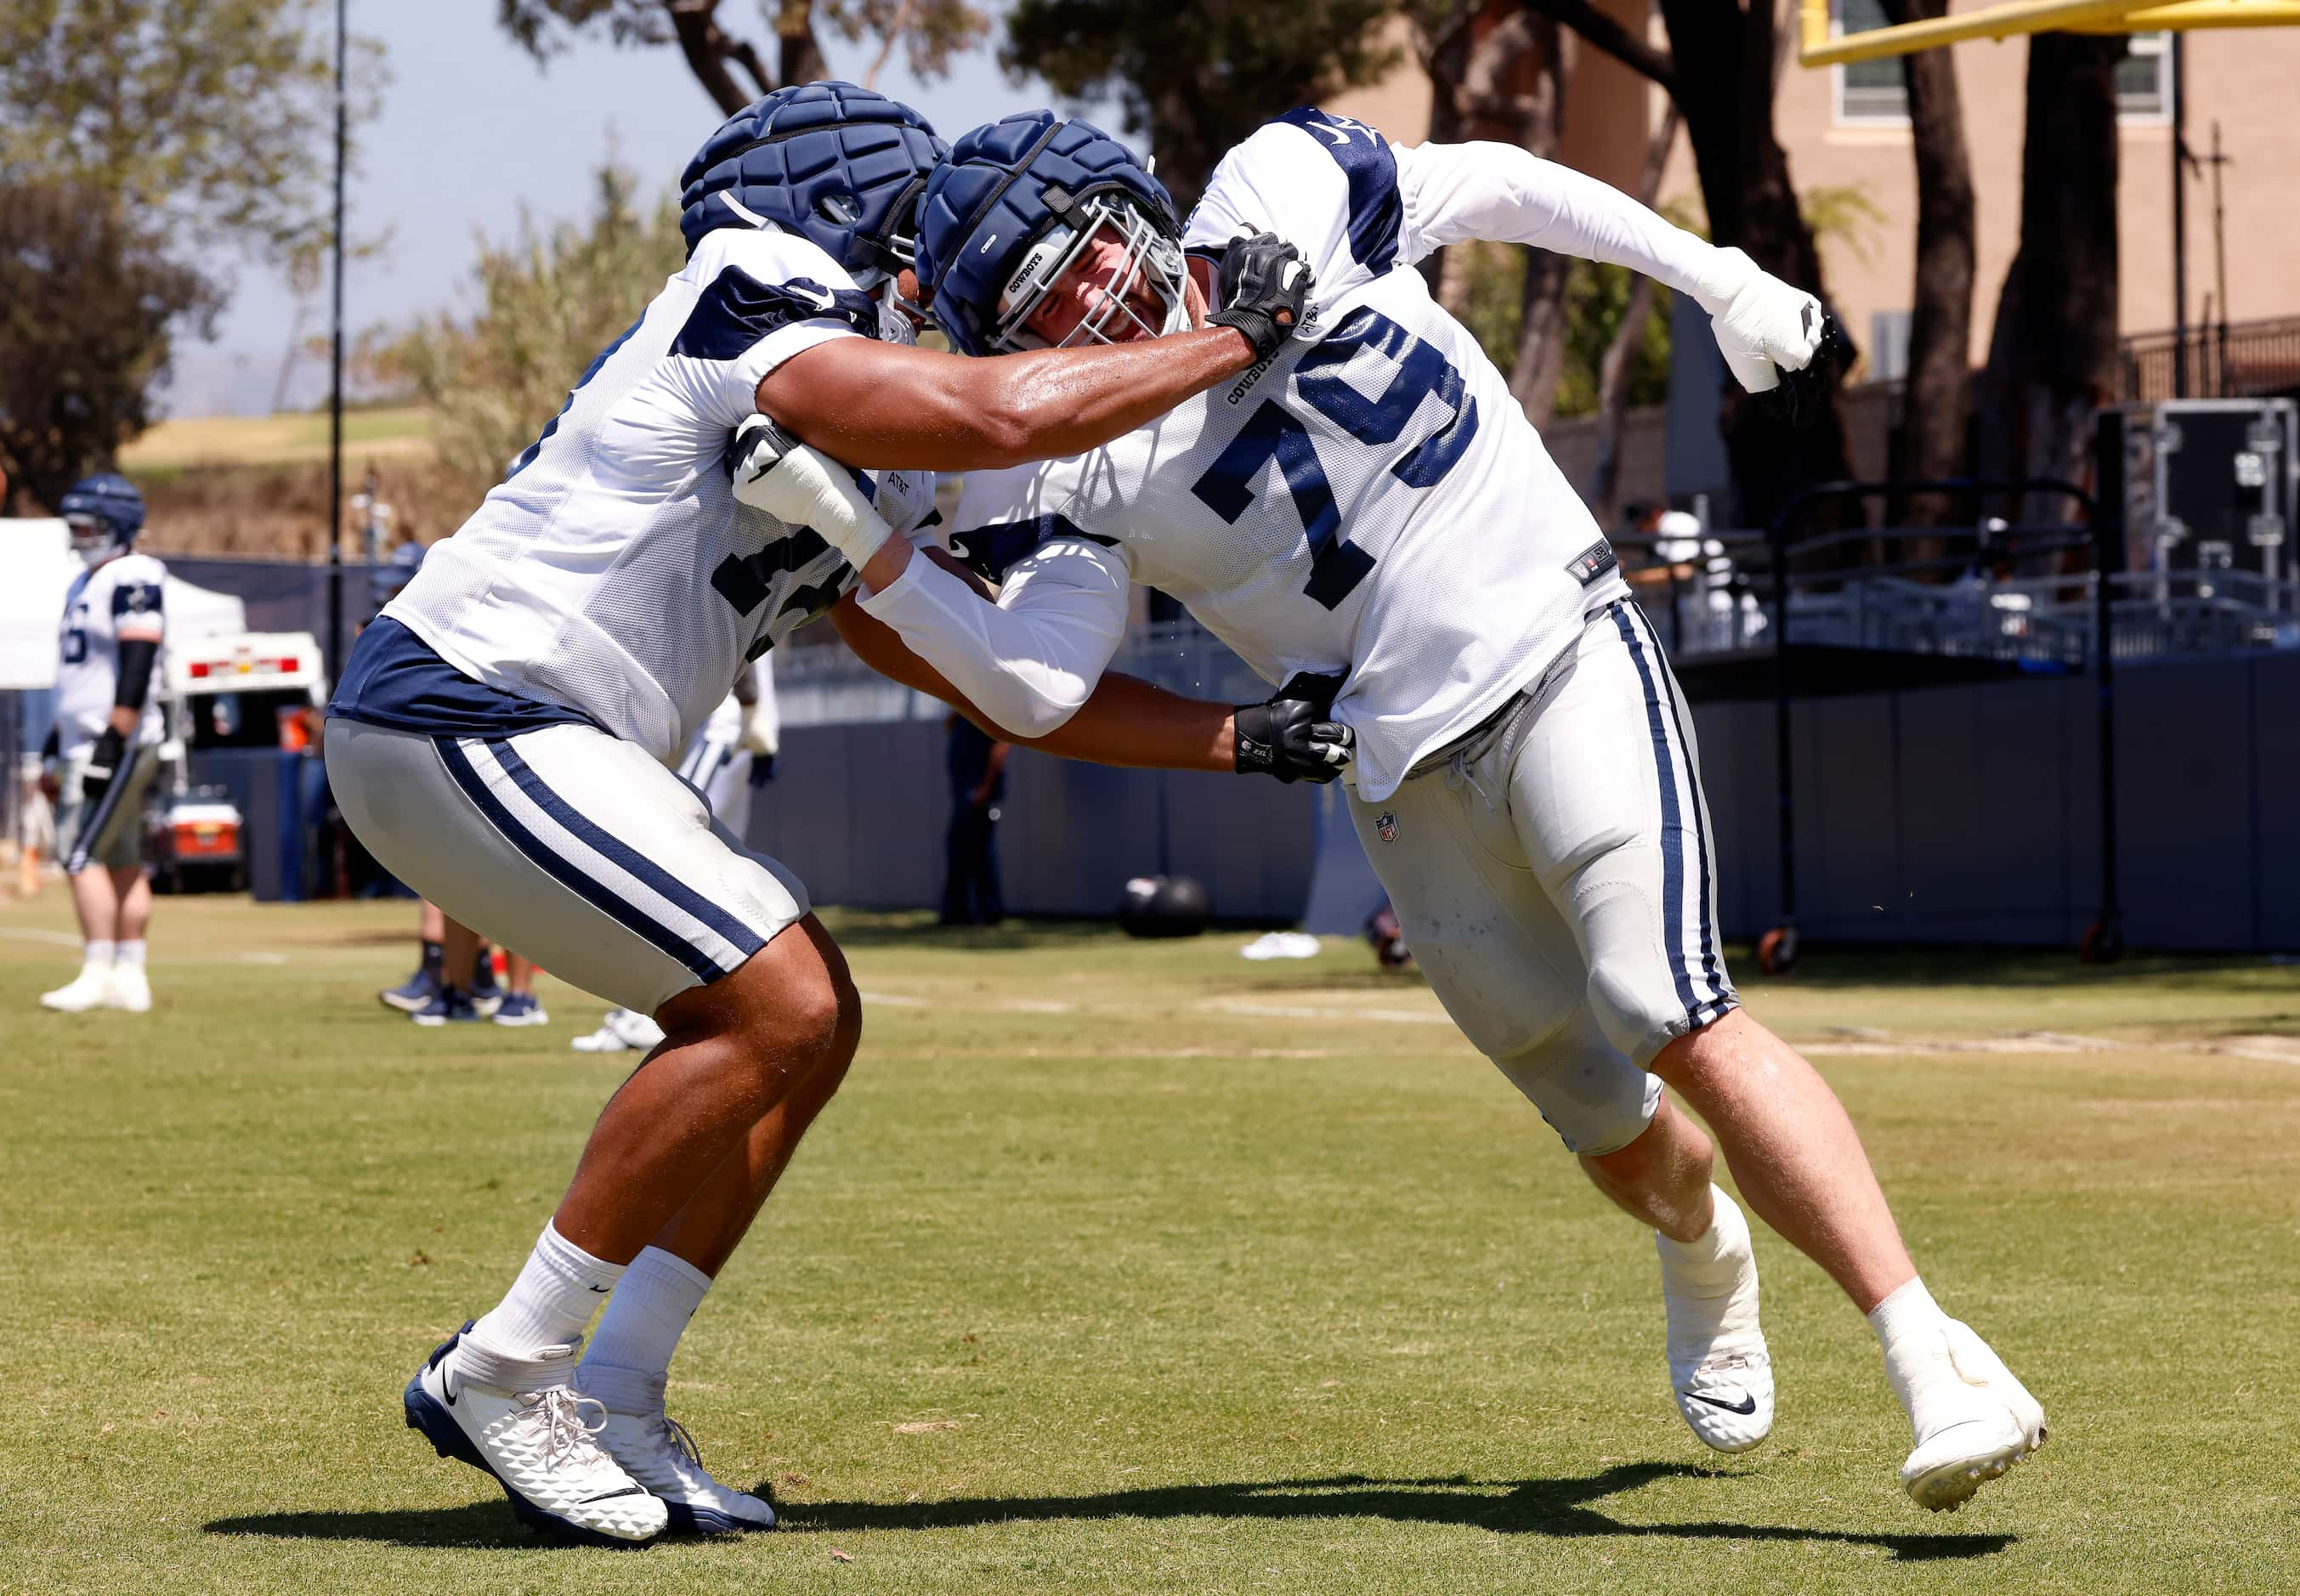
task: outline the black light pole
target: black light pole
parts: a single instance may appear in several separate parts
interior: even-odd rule
[[[332,283],[329,563],[326,667],[331,681],[341,668],[343,659],[342,483],[343,356],[345,220],[345,174],[346,143],[346,39],[347,0],[338,0],[335,76],[335,145]]]
[[[2176,29],[2171,35],[2170,50],[2172,87],[2171,152],[2174,315],[2173,396],[2185,399],[2189,394],[2189,353],[2188,345],[2185,188],[2187,154],[2185,140],[2186,96],[2184,34]]]

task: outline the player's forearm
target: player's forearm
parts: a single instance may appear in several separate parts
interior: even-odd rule
[[[850,339],[834,340],[796,355],[761,382],[759,409],[795,436],[846,464],[863,470],[983,470],[1073,454],[1106,444],[1254,364],[1255,351],[1243,334],[1221,326],[1133,344],[970,359]]]
[[[1232,772],[1235,769],[1231,706],[1183,697],[1124,674],[1105,672],[1083,706],[1053,734],[1037,738],[1012,738],[928,661],[911,650],[893,629],[865,612],[851,596],[833,610],[832,621],[851,650],[879,673],[949,704],[991,735],[1063,757],[1113,766]]]
[[[125,737],[135,733],[140,722],[142,710],[116,704],[107,715],[106,724],[109,728]]]
[[[1105,765],[1232,773],[1236,770],[1232,706],[1183,697],[1143,680],[1119,673],[1104,673],[1089,700],[1058,730],[1046,737],[1023,741],[1023,744],[1066,757]]]

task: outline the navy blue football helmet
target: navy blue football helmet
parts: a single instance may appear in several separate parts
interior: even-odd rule
[[[88,560],[127,549],[145,523],[146,507],[140,492],[125,478],[116,473],[102,473],[80,479],[69,488],[59,503],[58,513],[69,525],[73,549]]]
[[[868,292],[912,262],[918,202],[932,170],[949,149],[918,112],[873,91],[844,82],[816,82],[778,88],[725,121],[688,164],[681,177],[681,229],[690,255],[704,236],[721,228],[756,228],[771,222],[818,244]]]
[[[928,184],[921,212],[916,270],[937,321],[955,347],[970,354],[1044,346],[1025,325],[1047,292],[1101,236],[1125,248],[1094,309],[1063,343],[1110,342],[1112,329],[1131,323],[1131,336],[1172,330],[1181,315],[1185,268],[1172,197],[1125,145],[1089,123],[1040,111],[1014,115],[970,131],[958,141]],[[1126,303],[1146,283],[1165,305],[1162,325],[1151,326]]]

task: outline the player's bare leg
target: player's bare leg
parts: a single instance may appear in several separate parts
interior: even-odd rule
[[[1580,1156],[1582,1168],[1603,1193],[1654,1231],[1668,1319],[1668,1354],[1671,1387],[1682,1416],[1699,1439],[1715,1450],[1735,1453],[1754,1447],[1769,1435],[1774,1417],[1774,1383],[1759,1320],[1759,1279],[1746,1222],[1730,1198],[1712,1185],[1713,1148],[1699,1126],[1664,1093],[1645,1133],[1613,1153]]]
[[[1909,1415],[1916,1444],[1902,1470],[1903,1484],[1921,1506],[1952,1509],[2043,1442],[2046,1430],[2041,1408],[1976,1334],[1937,1308],[1916,1274],[1854,1126],[1834,1093],[1808,1061],[1743,1010],[1736,1010],[1663,1047],[1650,1068],[1710,1124],[1744,1194],[1762,1218],[1825,1270],[1871,1319],[1885,1349],[1888,1378]]]
[[[75,910],[83,937],[83,965],[79,974],[64,987],[42,994],[43,1006],[62,1011],[80,1011],[101,1007],[142,1011],[150,1007],[150,993],[144,969],[145,937],[150,913],[151,892],[140,868],[116,869],[93,863],[70,877]]]
[[[716,1485],[662,1411],[662,1372],[596,1359],[572,1366],[582,1332],[602,1297],[633,1288],[613,1324],[603,1322],[594,1350],[620,1358],[662,1341],[662,1365],[710,1279],[693,1261],[647,1243],[688,1234],[704,1259],[722,1263],[815,1115],[836,1090],[860,1038],[860,1002],[838,948],[812,915],[783,930],[731,975],[675,996],[657,1011],[667,1037],[617,1092],[602,1113],[559,1209],[505,1301],[438,1351],[408,1390],[409,1417],[446,1451],[476,1461],[512,1486],[515,1506],[612,1539],[645,1540],[665,1525],[719,1530],[769,1527],[773,1517],[766,1503]],[[493,1443],[499,1426],[516,1443],[521,1426],[550,1428],[554,1446],[595,1447],[595,1467],[520,1472],[525,1445]],[[604,1491],[584,1496],[564,1482],[583,1474]],[[482,1409],[454,1416],[452,1394]]]

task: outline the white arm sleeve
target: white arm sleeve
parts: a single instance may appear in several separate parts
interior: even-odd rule
[[[908,645],[1009,735],[1027,739],[1046,736],[1066,723],[1090,695],[1124,635],[1130,575],[1122,553],[1080,538],[1051,538],[1008,570],[995,606],[924,553],[913,554],[901,578],[886,588],[859,600],[863,611],[895,629]]]
[[[1738,252],[1723,252],[1612,187],[1573,169],[1542,160],[1518,147],[1490,142],[1393,147],[1405,214],[1409,259],[1419,259],[1443,245],[1476,239],[1524,244],[1573,256],[1631,268],[1696,299],[1712,315],[1721,312],[1754,270]]]

